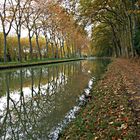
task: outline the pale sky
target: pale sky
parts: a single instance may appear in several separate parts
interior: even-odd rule
[[[26,29],[22,29],[21,36],[21,37],[25,37],[28,36],[28,31]],[[15,30],[12,28],[9,34],[10,35],[16,35]],[[0,7],[2,7],[4,0],[0,0]],[[2,24],[0,19],[0,32],[2,32]]]

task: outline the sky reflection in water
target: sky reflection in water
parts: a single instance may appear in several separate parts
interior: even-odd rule
[[[1,80],[0,89],[0,134],[0,140],[9,139],[15,140],[44,139],[55,139],[54,134],[60,124],[64,125],[63,124],[69,116],[69,113],[74,110],[73,114],[74,113],[79,110],[77,100],[79,101],[82,96],[83,91],[87,94],[89,94],[93,84],[100,76],[106,66],[110,62],[106,61],[92,60],[94,61],[80,61],[54,65],[50,66],[44,66],[29,68],[20,69],[9,71],[0,71],[0,82]],[[74,114],[71,118],[75,116]],[[52,134],[50,137],[50,133]]]

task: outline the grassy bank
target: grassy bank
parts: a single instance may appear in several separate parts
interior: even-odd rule
[[[39,65],[44,65],[49,64],[60,63],[72,61],[83,60],[83,58],[70,58],[68,59],[52,59],[38,60],[23,62],[21,63],[17,62],[13,62],[1,63],[0,66],[0,70],[3,69],[20,68],[18,67],[27,67]]]
[[[106,73],[93,89],[92,94],[92,99],[87,106],[82,109],[81,110],[78,115],[76,119],[68,126],[62,134],[60,138],[60,140],[68,140],[66,139],[73,140],[139,140],[139,129],[140,127],[139,123],[138,116],[136,116],[135,108],[136,109],[135,105],[136,101],[133,99],[137,99],[135,94],[133,94],[137,92],[136,90],[136,86],[132,86],[137,84],[133,82],[133,78],[136,79],[134,73],[133,75],[134,70],[132,69],[134,69],[138,72],[140,72],[140,67],[136,64],[134,64],[128,60],[124,60],[118,59],[119,60],[115,60],[110,64]],[[137,101],[137,105],[140,105],[138,102]],[[137,83],[139,85],[138,80]],[[139,76],[138,74],[137,77]]]

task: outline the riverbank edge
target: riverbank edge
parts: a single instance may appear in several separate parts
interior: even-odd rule
[[[123,140],[121,139],[129,140],[133,140],[133,139],[137,140],[137,132],[138,126],[136,126],[135,121],[136,120],[134,112],[132,111],[132,107],[129,101],[129,97],[124,84],[124,80],[121,74],[119,67],[121,67],[120,63],[115,62],[118,60],[114,59],[113,59],[111,64],[108,65],[107,70],[100,80],[98,81],[96,85],[94,85],[93,90],[91,93],[92,97],[92,100],[86,105],[88,106],[83,107],[78,114],[76,119],[64,130],[60,136],[60,140],[71,140],[75,139],[86,140],[109,140],[107,139],[114,140]]]
[[[74,61],[84,60],[84,58],[76,58],[72,59],[68,59],[56,60],[40,61],[36,62],[32,62],[18,63],[12,64],[0,65],[0,70],[10,69],[17,68],[29,67],[34,66],[44,65],[51,64],[60,63]]]

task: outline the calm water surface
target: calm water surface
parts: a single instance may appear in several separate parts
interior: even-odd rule
[[[69,122],[66,118],[71,118],[67,115],[77,103],[83,92],[92,78],[93,82],[94,87],[94,82],[98,80],[105,69],[109,61],[105,60],[92,60],[88,61],[84,60],[85,61],[79,61],[59,64],[26,68],[10,70],[0,71],[0,140],[36,140],[57,139],[57,137],[50,136],[56,134],[52,133],[57,130],[58,125]]]

